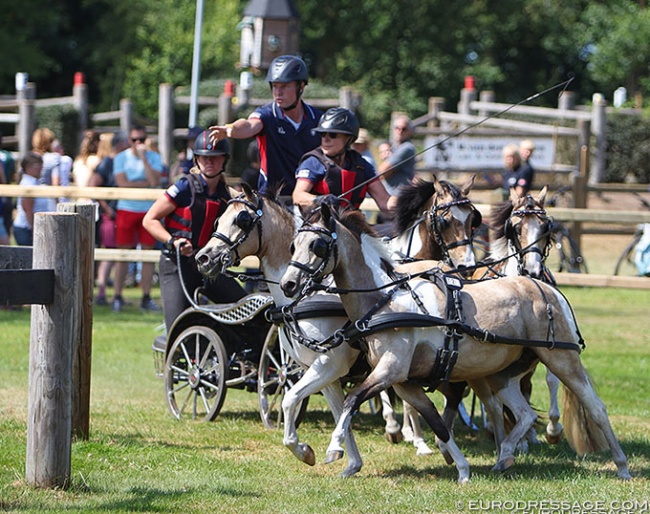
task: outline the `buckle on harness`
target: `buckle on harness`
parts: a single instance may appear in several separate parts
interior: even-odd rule
[[[445,274],[443,274],[443,278],[448,289],[453,290],[461,290],[463,285],[461,280],[457,277]]]

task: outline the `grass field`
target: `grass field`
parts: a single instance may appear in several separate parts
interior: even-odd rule
[[[282,445],[282,433],[264,429],[259,419],[256,394],[235,390],[229,391],[222,411],[215,423],[176,422],[166,411],[163,382],[154,377],[151,344],[162,319],[161,314],[141,314],[137,308],[138,291],[128,290],[135,305],[116,315],[107,307],[95,308],[94,327],[90,439],[72,444],[72,484],[68,490],[34,490],[25,484],[27,385],[30,310],[0,312],[3,349],[0,371],[0,512],[128,512],[311,513],[403,513],[488,511],[495,512],[522,512],[542,503],[549,511],[588,512],[592,505],[613,512],[639,512],[650,507],[650,337],[649,294],[644,291],[568,288],[564,291],[572,304],[588,347],[582,357],[607,407],[614,429],[629,459],[633,481],[619,481],[608,453],[578,458],[564,442],[554,447],[544,443],[518,458],[515,468],[505,476],[489,471],[495,460],[494,446],[483,433],[471,433],[460,425],[456,431],[457,441],[472,466],[472,483],[459,487],[455,467],[446,466],[441,456],[417,457],[411,445],[390,445],[383,439],[383,420],[365,407],[353,422],[365,466],[355,478],[345,480],[338,477],[346,463],[322,464],[333,424],[322,397],[313,397],[299,433],[317,452],[317,465],[310,468],[297,461]],[[535,379],[533,404],[544,412],[549,403],[542,372]],[[427,429],[429,443],[433,434]]]

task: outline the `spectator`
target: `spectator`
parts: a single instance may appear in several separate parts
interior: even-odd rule
[[[17,210],[16,217],[13,223],[13,230],[15,239],[18,245],[25,246],[33,246],[33,236],[34,214],[40,212],[46,212],[50,211],[51,202],[46,198],[35,198],[19,197],[17,204]],[[19,184],[23,186],[34,186],[41,185],[40,180],[43,168],[43,159],[37,152],[30,152],[21,160],[21,176]]]
[[[113,175],[113,164],[115,156],[129,146],[127,137],[121,133],[102,133],[100,137],[97,154],[100,161],[88,182],[88,187],[116,187]],[[116,248],[116,232],[115,223],[117,200],[98,200],[100,212],[98,223],[97,240],[97,246],[104,248]],[[106,291],[114,261],[100,261],[97,272],[97,280],[98,294],[94,302],[98,305],[107,305]]]
[[[304,155],[296,170],[297,183],[293,195],[294,203],[304,209],[313,206],[315,202],[322,201],[351,206],[358,209],[368,191],[383,213],[388,213],[389,208],[393,206],[395,199],[391,199],[380,180],[372,180],[376,175],[375,169],[356,151],[351,148],[352,143],[357,139],[359,131],[358,121],[352,112],[343,108],[331,108],[322,116],[315,131],[319,134],[321,141],[320,147],[309,152]]]
[[[32,145],[33,151],[41,156],[43,160],[43,165],[39,183],[45,185],[52,185],[57,186],[61,185],[61,164],[62,158],[61,154],[53,151],[53,144],[56,138],[55,134],[48,128],[37,128],[32,135]],[[57,202],[56,198],[47,198],[48,207],[47,211],[55,211]]]
[[[55,139],[52,143],[52,151],[60,156],[59,169],[59,185],[64,186],[69,186],[72,174],[73,161],[71,157],[66,155],[63,147],[59,140]],[[58,202],[66,202],[70,199],[60,197]]]
[[[171,167],[169,179],[169,184],[176,182],[180,177],[189,173],[191,168],[194,166],[193,155],[193,148],[196,138],[205,130],[201,127],[191,127],[188,130],[184,149],[178,153],[176,162]]]
[[[85,130],[83,136],[79,152],[73,163],[73,167],[72,171],[74,184],[80,187],[87,187],[94,172],[101,159],[98,155],[98,148],[100,140],[100,134],[93,130]]]
[[[525,139],[520,142],[519,148],[519,152],[522,159],[522,162],[526,164],[530,164],[530,159],[535,149],[535,145],[533,141],[529,139]]]
[[[162,166],[160,186],[163,187],[167,187],[169,184],[169,180],[170,168],[163,161]],[[160,154],[158,145],[157,141],[154,137],[148,136],[145,143],[146,150]]]
[[[352,148],[356,151],[376,169],[376,164],[373,156],[369,149],[370,141],[368,131],[364,128],[359,128],[359,135],[352,145]]]
[[[306,104],[301,98],[304,89],[308,82],[308,70],[303,60],[295,56],[285,55],[273,59],[267,74],[266,81],[270,83],[274,101],[256,109],[247,119],[239,119],[228,125],[210,127],[210,138],[216,141],[226,138],[246,139],[257,136],[258,146],[261,158],[260,179],[257,189],[263,193],[268,186],[282,183],[283,187],[279,194],[291,196],[295,185],[295,169],[303,154],[317,147],[320,142],[317,134],[313,133],[322,111]]]
[[[4,203],[6,199],[0,196],[0,245],[9,245],[10,241],[9,234],[10,233],[6,228],[4,220]],[[6,174],[5,176],[4,166],[0,160],[0,184],[7,184]]]
[[[114,180],[117,187],[130,188],[156,188],[160,187],[162,169],[163,169],[161,156],[157,153],[147,150],[145,144],[147,133],[143,126],[134,126],[130,132],[130,148],[118,153],[115,157],[113,165]],[[153,249],[157,241],[142,227],[142,220],[153,202],[148,200],[121,200],[117,202],[116,223],[116,243],[118,248],[129,249],[135,249],[139,242],[142,249]],[[161,309],[150,297],[154,268],[154,263],[143,263],[141,284],[142,292],[141,309],[147,311],[155,311]],[[115,264],[114,290],[113,311],[120,312],[125,304],[122,295],[129,263],[121,261]]]
[[[415,171],[415,158],[416,152],[415,147],[411,141],[413,129],[410,119],[405,115],[397,115],[393,123],[393,144],[391,148],[391,152],[387,159],[379,164],[378,171],[383,180],[387,190],[392,195],[397,195],[401,186],[408,185],[414,177]]]
[[[528,193],[532,186],[533,176],[533,169],[528,165],[523,163],[519,151],[519,147],[515,144],[509,144],[504,147],[502,152],[505,169],[503,175],[504,200],[508,197],[510,188],[514,188],[516,193],[521,197]]]
[[[241,181],[249,185],[252,190],[257,190],[259,181],[260,169],[260,156],[257,141],[253,140],[249,144],[247,148],[246,154],[248,162],[249,163],[246,169],[242,172]]]
[[[193,154],[196,165],[188,175],[181,176],[153,205],[143,218],[143,226],[154,238],[165,245],[159,261],[160,282],[165,324],[168,334],[175,319],[190,305],[183,292],[176,254],[180,251],[182,279],[190,295],[198,287],[204,285],[204,279],[196,266],[194,256],[209,240],[215,222],[224,211],[231,197],[224,178],[225,166],[229,156],[228,140],[221,140],[214,144],[210,142],[207,130],[199,135],[195,142]],[[236,302],[246,294],[234,279],[221,275],[217,279],[206,283],[204,291],[211,300],[218,303]]]
[[[4,173],[5,183],[17,183],[18,179],[15,175],[15,162],[12,153],[2,148],[2,133],[0,133],[0,162],[2,165]],[[11,231],[14,205],[15,205],[14,201],[12,197],[4,197],[2,203],[2,211],[0,211],[3,220],[6,233],[10,235]]]

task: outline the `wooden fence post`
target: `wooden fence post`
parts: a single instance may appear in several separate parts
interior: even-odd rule
[[[428,114],[431,118],[427,123],[427,128],[432,129],[440,127],[440,121],[438,117],[438,113],[444,110],[445,102],[445,97],[430,97],[428,101]]]
[[[33,268],[53,269],[55,274],[54,302],[49,305],[32,305],[29,368],[26,473],[26,482],[33,486],[47,488],[65,488],[69,487],[71,471],[72,353],[77,311],[78,293],[78,243],[79,216],[75,214],[47,213],[35,214]]]
[[[77,142],[79,145],[81,141],[83,133],[88,127],[88,87],[85,83],[84,73],[80,72],[74,73],[73,94],[72,92],[74,106],[78,113],[79,117],[79,132]]]
[[[19,105],[18,142],[18,148],[20,159],[31,150],[31,140],[35,127],[35,109],[36,87],[34,83],[27,83],[23,90],[17,92],[17,97]]]
[[[120,99],[120,130],[124,133],[128,135],[132,127],[133,111],[133,105],[131,99]]]
[[[77,438],[87,440],[89,436],[90,396],[92,342],[94,275],[94,256],[96,208],[94,204],[66,203],[61,203],[57,205],[58,212],[73,213],[79,214],[79,241],[78,245],[79,269],[78,309],[75,316],[78,321],[78,329],[75,334],[73,346],[72,379],[72,435]]]
[[[219,96],[218,119],[218,125],[224,125],[230,122],[233,118],[232,95],[224,92]]]
[[[165,164],[170,165],[173,147],[174,111],[174,91],[171,84],[163,83],[159,85],[159,112],[158,141],[159,151]]]

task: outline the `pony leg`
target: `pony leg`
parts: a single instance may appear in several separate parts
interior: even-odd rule
[[[416,455],[423,456],[431,455],[433,452],[426,443],[424,439],[418,413],[408,402],[404,402],[404,424],[406,427],[407,419],[412,432],[412,442],[416,449]]]
[[[386,422],[385,429],[385,438],[391,443],[396,444],[402,441],[402,435],[400,431],[400,425],[396,418],[392,403],[387,391],[384,390],[379,393],[382,407],[382,416]]]
[[[569,443],[580,456],[591,451],[598,451],[608,446],[611,452],[613,460],[617,467],[619,479],[631,479],[626,457],[614,433],[607,415],[606,407],[595,391],[577,353],[571,350],[560,351],[556,350],[539,353],[541,360],[558,378],[566,388],[564,407],[565,417],[565,434]]]
[[[363,462],[351,428],[348,428],[345,438],[345,444],[348,454],[348,465],[340,476],[345,477],[350,477],[357,473],[362,468]],[[342,412],[345,398],[342,387],[338,381],[323,388],[322,393],[328,402],[333,415],[336,423]]]
[[[528,453],[528,444],[540,444],[535,428],[533,425],[527,432],[520,442],[518,448],[521,453]],[[521,384],[521,389],[525,399],[530,404],[532,393],[532,379],[535,369],[523,376],[520,382]]]
[[[401,398],[408,403],[420,413],[430,425],[439,438],[440,442],[441,451],[446,452],[452,457],[458,472],[458,483],[463,484],[469,481],[470,473],[469,464],[455,442],[452,433],[445,428],[442,419],[433,403],[420,387],[413,384],[401,383],[393,386]]]
[[[550,402],[549,415],[549,421],[546,427],[545,437],[549,444],[557,444],[562,438],[563,427],[559,420],[560,418],[560,413],[558,401],[558,393],[560,381],[547,367],[546,380],[549,391]]]

